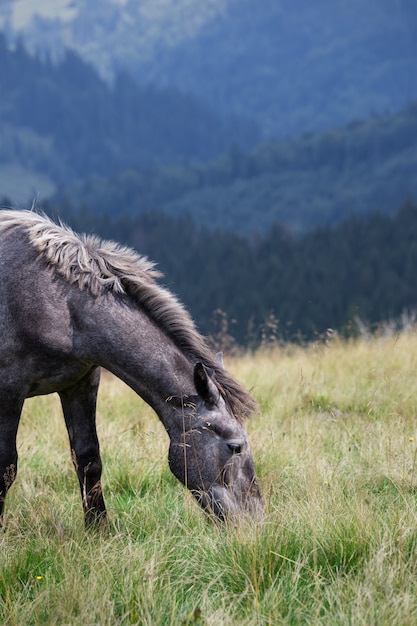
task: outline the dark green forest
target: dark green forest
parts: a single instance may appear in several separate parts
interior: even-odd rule
[[[357,320],[372,327],[385,320],[395,320],[406,311],[412,316],[417,309],[417,203],[410,199],[404,203],[393,216],[376,213],[365,216],[354,216],[333,227],[318,227],[298,239],[280,226],[275,226],[264,236],[251,240],[235,234],[198,227],[192,219],[186,217],[174,218],[161,214],[124,215],[117,218],[92,213],[87,210],[77,211],[67,205],[46,204],[44,208],[50,214],[59,216],[78,230],[97,232],[103,237],[127,243],[156,262],[165,275],[164,282],[186,304],[203,334],[220,337],[223,343],[229,338],[241,345],[254,346],[271,337],[289,341],[309,340],[322,336],[329,328],[344,333],[354,333]]]
[[[20,42],[14,50],[9,49],[4,36],[0,32],[0,163],[17,162],[28,169],[44,173],[57,183],[98,174],[106,176],[131,167],[177,162],[208,160],[228,150],[231,145],[253,146],[258,136],[255,124],[236,119],[224,119],[194,97],[171,88],[156,89],[151,86],[139,87],[126,73],[120,72],[111,86],[104,82],[93,67],[86,63],[74,52],[68,51],[59,63],[52,63],[48,57],[31,56]]]
[[[193,164],[160,168],[129,169],[107,178],[95,176],[61,191],[80,205],[84,204],[94,211],[115,214],[128,212],[132,214],[153,210],[171,215],[190,214],[198,224],[251,236],[267,233],[270,228],[279,223],[295,234],[301,234],[320,224],[335,224],[353,214],[380,210],[392,213],[408,195],[417,196],[417,101],[394,114],[374,116],[364,120],[353,121],[345,127],[317,134],[305,134],[300,137],[284,141],[266,143],[250,152],[235,147],[225,155],[207,164]]]
[[[352,119],[397,110],[417,96],[417,3],[413,0],[260,0],[210,0],[206,2],[183,0],[146,1],[71,0],[71,16],[64,18],[56,8],[64,2],[49,2],[52,11],[41,11],[20,31],[12,16],[13,10],[8,1],[2,0],[0,13],[10,18],[3,24],[11,44],[22,34],[30,50],[51,50],[55,59],[66,45],[94,64],[108,78],[123,69],[146,91],[151,84],[160,89],[173,89],[195,95],[224,117],[234,115],[255,120],[261,129],[264,140],[294,136],[307,132],[316,132],[344,125]],[[28,2],[28,15],[37,2]]]
[[[410,0],[229,0],[223,11],[196,37],[186,38],[174,48],[162,39],[152,58],[142,58],[133,45],[124,58],[125,67],[143,84],[150,82],[160,86],[170,84],[201,96],[218,111],[230,111],[253,118],[260,124],[265,138],[295,136],[305,132],[315,132],[346,124],[350,119],[367,117],[374,111],[380,113],[397,110],[417,96],[417,2]]]

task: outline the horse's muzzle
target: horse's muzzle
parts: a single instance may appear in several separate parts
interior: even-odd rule
[[[249,493],[235,493],[230,487],[224,486],[216,485],[206,492],[197,491],[193,493],[199,503],[208,515],[213,517],[221,521],[237,521],[244,518],[247,518],[257,522],[262,520],[264,516],[264,510],[262,498],[257,485],[252,485]]]

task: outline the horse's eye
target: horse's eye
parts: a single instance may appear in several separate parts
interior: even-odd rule
[[[232,454],[240,454],[242,450],[242,446],[240,443],[236,442],[229,442],[227,445]]]

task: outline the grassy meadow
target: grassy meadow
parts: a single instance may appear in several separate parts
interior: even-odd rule
[[[103,483],[111,522],[110,532],[85,532],[81,504],[58,399],[52,396],[27,400],[19,433],[20,472],[6,502],[6,529],[0,533],[0,624],[10,625],[49,624],[64,625],[246,625],[313,624],[344,625],[415,625],[417,621],[417,332],[412,331],[347,342],[337,339],[304,347],[278,346],[228,359],[228,368],[253,392],[259,403],[259,413],[247,424],[255,463],[265,500],[266,514],[263,524],[244,523],[238,526],[218,527],[204,517],[191,497],[169,472],[167,461],[168,438],[153,412],[118,380],[104,375],[99,399],[98,424],[104,467]]]

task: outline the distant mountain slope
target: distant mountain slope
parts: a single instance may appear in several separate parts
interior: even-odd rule
[[[130,62],[129,68],[142,81],[153,81],[157,84],[172,84],[174,75],[176,85],[192,92],[196,90],[220,111],[229,110],[255,118],[262,124],[266,135],[285,135],[334,127],[357,117],[364,117],[375,111],[395,110],[417,96],[417,3],[411,1],[395,2],[388,0],[314,0],[232,0],[228,5],[228,13],[213,20],[193,39],[185,40],[173,50],[163,49],[153,63]]]
[[[83,204],[97,212],[138,214],[147,211],[162,211],[170,215],[190,214],[198,224],[251,236],[257,233],[265,233],[275,224],[284,225],[289,231],[299,234],[319,224],[334,224],[353,214],[364,214],[376,209],[391,213],[408,196],[417,197],[417,102],[395,114],[373,117],[361,122],[352,122],[346,127],[318,134],[305,135],[292,140],[267,143],[251,153],[235,149],[227,155],[207,165],[158,169],[130,170],[108,180],[102,179],[88,180],[66,190],[65,195],[74,199],[75,206]]]
[[[35,5],[40,15],[24,22],[23,0],[3,0],[0,10],[0,18],[12,37],[20,29],[31,48],[49,47],[56,51],[64,44],[75,49],[109,76],[118,68],[127,69],[141,85],[173,86],[198,95],[223,114],[232,113],[257,120],[263,129],[265,137],[294,135],[301,132],[322,130],[346,123],[351,119],[396,110],[417,96],[417,3],[413,0],[260,0],[158,0],[63,0],[53,3],[48,0],[39,0]]]
[[[23,34],[26,45],[33,51],[47,49],[59,57],[66,48],[74,49],[98,68],[103,76],[110,77],[131,57],[149,61],[156,57],[161,46],[173,48],[185,39],[194,38],[213,18],[224,13],[229,0],[206,0],[199,2],[184,0],[39,0],[35,2],[24,0],[3,0],[0,4],[0,29],[6,30],[12,40]]]
[[[127,168],[211,159],[227,150],[234,144],[253,146],[258,136],[255,126],[242,121],[223,118],[193,96],[181,94],[177,89],[140,88],[126,73],[118,73],[111,87],[101,79],[94,68],[86,63],[73,52],[68,52],[57,65],[47,58],[43,61],[29,55],[21,44],[14,50],[10,50],[0,32],[0,196],[3,192],[1,186],[1,166],[24,168],[31,180],[34,171],[46,176],[54,183],[66,183],[73,179],[98,174],[106,176]]]

